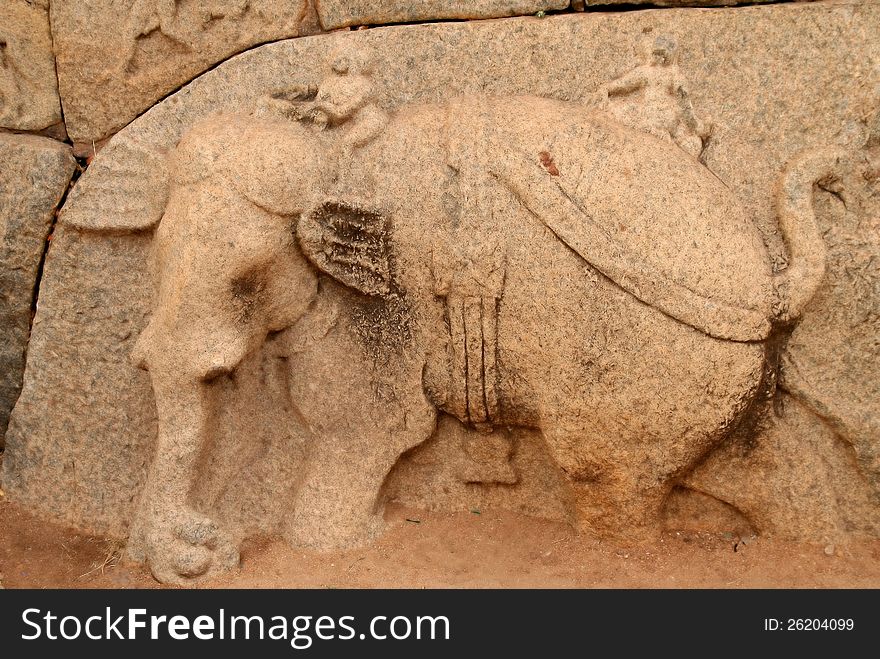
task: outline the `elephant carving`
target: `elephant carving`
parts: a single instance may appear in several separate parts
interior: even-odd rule
[[[432,436],[440,413],[453,415],[482,434],[513,426],[537,429],[573,489],[578,525],[597,534],[637,536],[654,529],[666,494],[714,447],[760,411],[774,386],[775,339],[795,321],[824,276],[824,248],[812,212],[813,185],[833,178],[837,152],[813,150],[796,158],[779,178],[778,213],[791,264],[775,275],[761,237],[733,194],[713,173],[672,141],[654,137],[581,105],[536,97],[464,97],[433,105],[408,105],[389,115],[371,103],[367,72],[355,62],[340,61],[326,84],[255,114],[216,114],[190,128],[173,152],[167,199],[154,239],[158,286],[154,313],[132,356],[151,376],[159,420],[157,447],[128,549],[164,582],[183,583],[237,564],[238,540],[190,504],[191,487],[211,438],[212,382],[233,375],[244,358],[267,345],[284,356],[296,425],[310,446],[283,535],[291,542],[319,548],[346,547],[366,541],[380,529],[380,492],[386,475],[402,454]]]

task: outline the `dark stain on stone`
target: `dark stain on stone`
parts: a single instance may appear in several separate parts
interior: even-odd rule
[[[547,151],[541,151],[539,155],[542,166],[546,169],[551,176],[559,176],[559,170],[554,162],[551,154]]]

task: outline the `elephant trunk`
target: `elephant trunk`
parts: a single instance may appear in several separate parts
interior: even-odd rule
[[[182,378],[166,371],[154,369],[150,372],[159,420],[156,453],[152,464],[149,483],[162,488],[162,501],[175,506],[184,506],[190,491],[194,467],[207,434],[210,415],[209,386],[204,382],[191,378]]]
[[[130,557],[142,563],[157,548],[148,546],[156,536],[156,525],[166,521],[173,527],[183,527],[183,512],[189,508],[188,501],[198,460],[209,430],[210,406],[209,385],[195,378],[179,376],[173,368],[162,368],[154,363],[150,373],[158,415],[158,430],[155,450],[138,512],[131,530],[127,551]]]
[[[835,173],[843,153],[836,149],[821,149],[804,152],[789,164],[782,176],[777,193],[777,203],[780,228],[788,251],[789,266],[775,276],[775,288],[778,301],[776,316],[781,322],[791,322],[799,317],[822,283],[826,268],[826,247],[813,210],[813,189],[816,184],[828,185],[837,180]]]

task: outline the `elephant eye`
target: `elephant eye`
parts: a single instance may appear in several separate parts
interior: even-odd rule
[[[265,273],[258,269],[252,269],[245,274],[237,277],[231,281],[230,288],[232,295],[233,305],[238,321],[244,323],[249,321],[259,306],[258,296],[265,286]]]
[[[262,282],[256,271],[252,271],[244,275],[233,279],[231,283],[231,291],[234,296],[238,298],[251,298],[262,289]]]

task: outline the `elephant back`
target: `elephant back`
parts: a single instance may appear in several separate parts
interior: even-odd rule
[[[673,143],[624,126],[600,112],[589,112],[572,122],[572,109],[559,102],[554,113],[539,105],[545,120],[538,124],[506,121],[507,128],[494,140],[492,166],[501,181],[562,241],[609,278],[641,300],[710,335],[731,340],[761,340],[769,334],[773,291],[769,256],[757,230],[730,189],[707,168]],[[498,116],[510,116],[510,108],[502,108]]]
[[[732,191],[701,163],[677,145],[620,124],[611,117],[576,104],[535,97],[500,98],[475,96],[453,99],[443,104],[410,107],[397,113],[381,137],[359,156],[364,169],[392,173],[375,178],[375,198],[382,201],[394,235],[395,257],[414,288],[422,278],[424,245],[430,243],[434,261],[447,265],[426,275],[437,279],[437,292],[499,299],[502,294],[505,239],[518,234],[504,224],[540,221],[557,239],[630,294],[670,316],[713,337],[739,341],[759,341],[769,336],[774,296],[769,256],[758,232]],[[511,212],[505,205],[512,194],[524,210]]]

